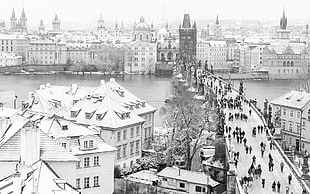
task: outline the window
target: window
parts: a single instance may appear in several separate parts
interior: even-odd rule
[[[133,161],[131,159],[130,163],[130,167],[134,166],[133,165]]]
[[[290,123],[289,125],[289,129],[292,133],[292,123]],[[297,125],[297,127],[298,127],[298,126]]]
[[[297,124],[297,133],[300,134],[300,126],[301,125]]]
[[[144,128],[145,138],[146,140],[147,138],[147,128]]]
[[[283,109],[283,115],[286,115],[286,109]]]
[[[124,129],[123,134],[123,140],[126,140],[127,138],[127,129]]]
[[[180,188],[185,188],[185,183],[180,182],[182,183],[178,184],[180,185]]]
[[[66,150],[66,143],[61,143],[61,146],[65,148]]]
[[[131,142],[130,145],[130,155],[133,155],[134,153],[134,142]]]
[[[138,137],[140,134],[140,127],[138,125],[136,128],[136,136]]]
[[[94,187],[99,187],[99,176],[94,176]]]
[[[134,136],[134,128],[129,129],[131,130],[130,134],[132,135],[130,135],[132,139]]]
[[[84,158],[84,167],[89,167],[89,161],[90,161],[89,157],[85,157],[87,158]]]
[[[286,125],[285,127],[286,123],[284,121],[282,124],[282,129],[285,130],[285,129]]]
[[[117,134],[117,140],[118,142],[121,141],[121,131],[118,131]]]
[[[300,118],[300,112],[298,110],[296,117],[297,115],[297,118]]]
[[[201,186],[195,186],[195,191],[198,192],[202,192],[202,190]]]
[[[291,110],[290,113],[290,117],[293,117],[293,110]]]
[[[93,140],[89,140],[89,148],[93,148]]]
[[[121,146],[117,146],[117,159],[120,159],[121,157]]]
[[[99,156],[95,156],[94,159],[94,166],[99,166]]]
[[[123,157],[126,157],[127,149],[127,144],[124,144],[123,147]]]
[[[76,163],[76,167],[77,169],[81,167],[80,164],[81,166],[81,161],[80,160]]]
[[[289,145],[293,144],[292,143],[292,138],[290,136],[289,141]]]
[[[77,178],[76,181],[76,188],[79,189],[80,189],[80,178]]]
[[[310,121],[310,108],[308,111],[308,121]]]
[[[88,177],[84,177],[84,188],[90,188],[90,178]]]
[[[139,153],[140,149],[140,140],[137,140],[136,143],[136,153]]]
[[[88,141],[84,141],[84,148],[88,148]]]

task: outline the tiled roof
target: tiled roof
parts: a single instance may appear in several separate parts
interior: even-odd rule
[[[87,135],[92,134],[99,134],[99,132],[94,129],[90,129],[87,127],[73,122],[59,117],[55,115],[51,117],[45,117],[38,123],[38,127],[47,134],[53,136],[54,138],[63,137],[70,137]],[[62,126],[67,126],[66,130],[63,130]]]
[[[0,142],[0,161],[19,161],[21,154],[21,128],[29,121],[26,119],[22,120],[21,118],[17,118],[13,123],[7,131],[3,137]],[[40,158],[47,161],[76,161],[77,159],[72,154],[67,151],[61,146],[55,142],[52,138],[39,129],[40,131]]]
[[[220,184],[214,180],[210,177],[208,178],[209,180],[207,181],[207,175],[201,172],[191,171],[180,169],[175,168],[171,167],[167,167],[161,171],[157,174],[157,176],[170,178],[174,179],[181,180],[192,183],[197,184],[207,185],[207,184],[213,187],[214,187]]]
[[[97,99],[97,98],[93,96],[88,99],[87,97],[79,101],[70,109],[59,114],[67,119],[76,121],[77,123],[89,125],[94,125],[99,126],[104,128],[115,129],[126,126],[141,123],[145,120],[134,114],[130,114],[130,117],[122,119],[121,114],[129,113],[129,110],[117,104],[108,96],[104,96],[102,100]],[[76,117],[71,117],[71,110],[76,111],[76,105],[81,109],[79,110]],[[98,113],[102,114],[102,119],[98,121],[96,114]],[[91,118],[85,118],[86,113],[91,113]]]
[[[291,91],[275,99],[270,102],[272,104],[278,105],[295,108],[298,109],[304,109],[304,108],[310,101],[310,93],[295,91]]]
[[[44,162],[45,161],[40,160],[29,167],[20,171],[22,180],[18,178],[15,178],[14,174],[4,179],[0,180],[0,192],[6,193],[10,193],[10,191],[14,191],[18,193],[25,194],[33,193],[34,191],[38,191],[35,193],[51,193],[58,194],[56,193],[69,194],[79,194],[66,180],[60,178],[50,166]],[[15,190],[17,189],[15,185],[20,185],[20,192]],[[57,184],[63,184],[66,185],[62,188]],[[33,182],[36,181],[36,183]]]

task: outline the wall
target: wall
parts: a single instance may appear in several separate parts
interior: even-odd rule
[[[2,179],[14,173],[16,168],[16,164],[19,162],[15,161],[17,162],[0,162],[0,179]]]
[[[56,173],[62,178],[63,178],[72,185],[75,186],[76,182],[76,162],[74,161],[51,161],[47,162]]]

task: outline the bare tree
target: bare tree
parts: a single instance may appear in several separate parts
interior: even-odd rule
[[[186,169],[191,170],[193,160],[196,153],[203,145],[210,131],[216,131],[216,124],[218,119],[216,117],[215,111],[211,109],[208,103],[204,101],[194,99],[192,94],[186,91],[186,88],[182,87],[175,87],[175,94],[173,98],[161,109],[161,114],[165,115],[165,119],[173,126],[173,131],[171,136],[171,140],[166,151],[166,156],[170,159],[178,156],[186,159]]]

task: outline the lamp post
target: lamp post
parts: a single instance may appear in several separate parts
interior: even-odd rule
[[[17,97],[19,96],[15,95],[14,100],[14,109],[16,109],[16,105]]]

